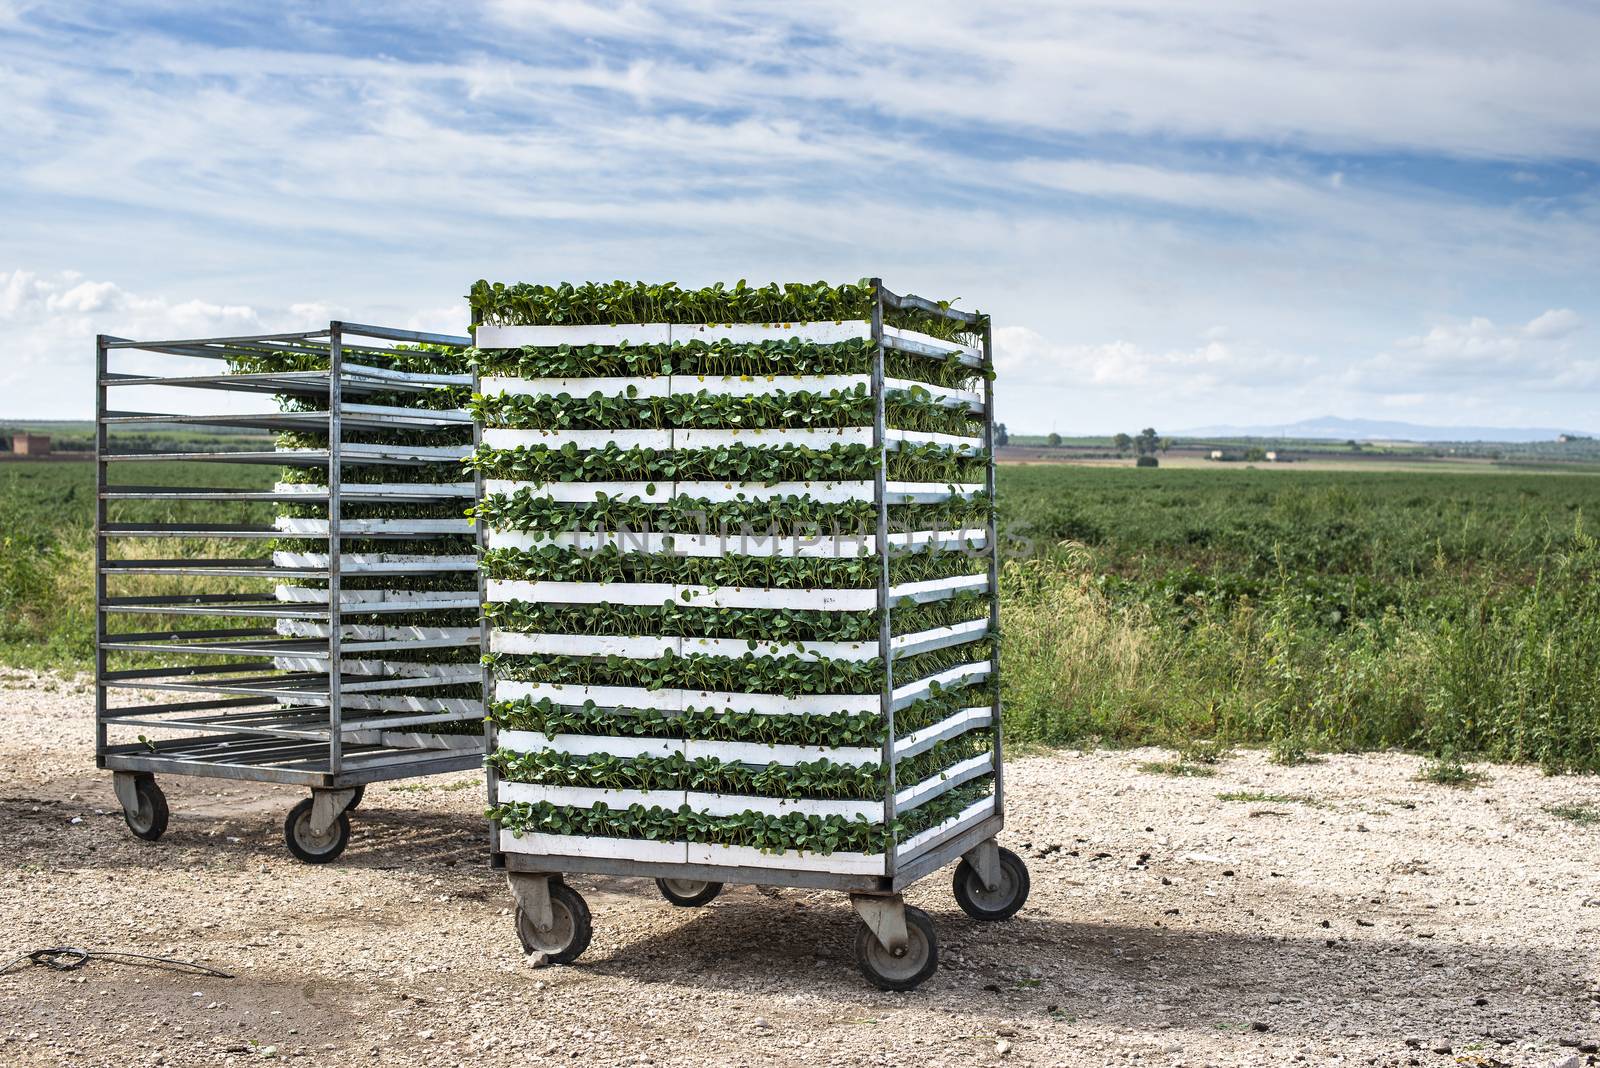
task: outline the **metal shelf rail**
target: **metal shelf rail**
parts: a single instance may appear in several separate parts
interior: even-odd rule
[[[468,338],[337,322],[322,330],[242,337],[139,341],[101,335],[96,350],[96,760],[111,772],[130,830],[151,842],[165,833],[169,810],[156,775],[198,775],[308,787],[313,795],[290,810],[284,833],[291,852],[310,863],[333,860],[349,842],[349,816],[367,783],[476,768],[482,759],[478,586],[472,529],[464,514],[475,487],[458,465],[475,445],[475,430],[460,403],[473,381],[464,361]]]
[[[1006,920],[1024,905],[1030,887],[1025,863],[995,841],[1003,826],[990,321],[887,289],[873,279],[871,318],[831,322],[476,326],[483,405],[479,540],[486,554],[487,768],[494,862],[508,871],[523,948],[555,964],[573,961],[590,942],[589,908],[561,878],[567,871],[653,878],[674,905],[705,905],[729,882],[843,890],[861,917],[854,954],[867,978],[884,989],[912,989],[937,968],[934,925],[901,897],[911,883],[955,861],[955,900],[977,920]],[[872,474],[839,475],[855,481],[742,481],[731,457],[739,448],[811,451],[848,471],[865,456]],[[674,466],[656,482],[599,481],[552,453],[615,446],[671,455]],[[630,430],[560,429],[520,420],[565,394],[633,412]],[[791,411],[773,426],[743,416],[729,428],[647,412],[684,410],[700,396],[699,413],[731,398],[756,398],[756,412]],[[768,586],[710,582],[697,575],[760,572],[758,557],[787,558],[769,574],[798,576],[810,556],[820,589],[783,578]],[[692,344],[724,344],[754,362],[741,374],[695,374]],[[844,537],[775,519],[798,502],[818,506],[807,515],[856,515]],[[590,346],[589,377],[537,377],[525,367],[562,366],[560,345]],[[807,345],[851,372],[802,375],[788,359]],[[607,377],[606,346],[636,345],[628,377]],[[847,426],[792,413],[838,409],[870,397]],[[632,517],[661,506],[647,530],[612,525],[618,502]],[[641,357],[640,342],[663,347],[672,359],[659,369]],[[598,566],[579,572],[560,554],[598,552]],[[674,514],[687,508],[702,516],[699,530]],[[919,332],[931,317],[947,340]],[[736,519],[703,523],[715,508]]]

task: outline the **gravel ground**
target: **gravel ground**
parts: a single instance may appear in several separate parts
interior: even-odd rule
[[[163,842],[150,846],[127,834],[107,776],[93,769],[91,693],[80,685],[14,673],[1,679],[0,927],[5,955],[57,943],[175,955],[238,973],[229,981],[98,962],[75,974],[24,966],[0,976],[0,1065],[234,1064],[265,1056],[309,1065],[396,1064],[1280,1065],[1592,1065],[1600,1063],[1600,826],[1551,813],[1562,806],[1600,808],[1600,782],[1496,766],[1482,785],[1457,789],[1417,783],[1418,759],[1399,755],[1336,757],[1311,766],[1279,769],[1254,752],[1228,758],[1207,778],[1143,772],[1154,751],[1061,753],[1010,762],[1008,845],[1026,856],[1034,879],[1030,903],[1011,923],[978,925],[955,908],[946,872],[928,878],[908,896],[932,915],[942,940],[943,969],[915,993],[886,995],[865,985],[850,956],[854,917],[840,894],[739,886],[700,911],[669,907],[646,882],[574,877],[595,916],[594,944],[575,967],[532,969],[520,955],[503,878],[487,869],[478,779],[464,774],[369,787],[346,857],[324,868],[295,863],[282,847],[281,822],[297,791],[212,780],[165,778],[174,818]]]

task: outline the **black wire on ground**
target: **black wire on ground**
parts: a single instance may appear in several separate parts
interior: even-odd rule
[[[179,959],[124,951],[83,949],[74,947],[50,947],[20,954],[0,967],[0,974],[4,974],[20,963],[27,962],[60,971],[72,971],[82,968],[92,959],[170,969],[233,980],[236,976],[210,967]]]

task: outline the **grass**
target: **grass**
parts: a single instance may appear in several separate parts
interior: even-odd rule
[[[94,606],[94,535],[95,464],[86,462],[0,463],[0,665],[37,669],[90,670],[93,660]],[[204,485],[222,488],[257,488],[271,485],[271,471],[250,465],[131,462],[111,466],[113,485]],[[219,523],[267,521],[269,515],[260,505],[210,502],[131,502],[115,505],[112,521],[199,521]],[[153,539],[117,539],[107,547],[113,557],[165,557],[186,553],[240,556],[239,542],[227,546]],[[112,595],[174,592],[171,578],[149,575],[119,577]],[[236,580],[217,579],[206,584],[208,593],[243,589]],[[169,622],[180,626],[181,616]]]
[[[1143,762],[1139,766],[1139,771],[1150,774],[1160,774],[1177,777],[1211,777],[1216,775],[1216,769],[1205,765],[1188,763],[1180,760]]]
[[[1468,767],[1450,751],[1445,751],[1431,760],[1422,768],[1417,777],[1418,781],[1441,785],[1464,788],[1469,788],[1487,781],[1487,775]]]
[[[1591,826],[1600,824],[1600,808],[1580,805],[1562,805],[1547,807],[1545,811],[1555,817],[1583,826]]]
[[[1314,807],[1325,807],[1325,803],[1305,795],[1273,793],[1251,790],[1221,792],[1216,795],[1218,800],[1226,802],[1281,804],[1299,804]]]
[[[1001,524],[1019,550],[1003,569],[1004,690],[1009,738],[1039,744],[1161,745],[1180,749],[1193,739],[1267,747],[1283,763],[1305,763],[1316,752],[1398,748],[1465,758],[1537,763],[1552,770],[1600,770],[1600,571],[1600,476],[1489,473],[1481,475],[1149,470],[1038,466],[1001,469]]]

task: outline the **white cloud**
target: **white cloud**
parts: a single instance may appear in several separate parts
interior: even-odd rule
[[[1582,319],[1571,308],[1549,309],[1522,325],[1502,326],[1483,316],[1436,324],[1425,333],[1400,339],[1392,347],[1353,367],[1345,380],[1357,388],[1400,393],[1422,389],[1437,395],[1442,387],[1464,393],[1502,391],[1508,388],[1531,392],[1600,389],[1600,355],[1575,348],[1569,339],[1582,328]]]
[[[1209,336],[1200,344],[1187,348],[1149,349],[1127,339],[1085,344],[1055,341],[1026,326],[1001,326],[995,330],[996,372],[1018,383],[1058,383],[1067,388],[1099,387],[1156,389],[1181,395],[1227,388],[1250,390],[1304,376],[1316,367],[1314,357],[1238,347],[1217,336]]]
[[[1583,325],[1580,316],[1570,308],[1548,310],[1535,318],[1524,327],[1522,332],[1528,337],[1543,340],[1550,340],[1563,338],[1579,330]]]
[[[303,304],[281,309],[262,309],[246,304],[221,304],[197,299],[173,300],[163,296],[134,293],[111,281],[90,281],[74,270],[43,274],[19,269],[0,273],[0,333],[6,337],[6,358],[0,362],[0,397],[11,398],[5,413],[33,418],[86,418],[92,409],[95,336],[102,333],[137,340],[160,340],[314,329],[330,321],[326,305]]]
[[[295,326],[336,316],[460,332],[466,314],[457,298],[473,278],[851,278],[877,272],[897,288],[960,297],[994,313],[1003,342],[1001,404],[1016,427],[1060,417],[1093,426],[1154,405],[1169,426],[1213,421],[1184,411],[1196,394],[1232,422],[1272,407],[1309,413],[1418,396],[1443,420],[1454,402],[1582,408],[1585,398],[1543,384],[1582,382],[1593,353],[1580,326],[1600,312],[1587,280],[1600,266],[1600,193],[1577,165],[1600,147],[1600,67],[1590,61],[1600,13],[1560,2],[1356,0],[1337,6],[1218,0],[1201,13],[1174,0],[1065,4],[1037,0],[735,5],[703,0],[502,0],[443,19],[432,0],[398,0],[382,17],[438,34],[438,47],[389,55],[348,9],[305,10],[270,34],[196,19],[192,35],[119,4],[114,14],[66,1],[0,35],[1,188],[0,262],[41,269],[1,276],[0,298],[44,318],[4,321],[34,361],[87,358],[90,331],[198,334]],[[0,371],[11,404],[52,403],[82,415],[87,387],[65,398],[39,374],[16,378],[10,353]],[[1514,328],[1445,315],[1499,307],[1506,292],[1537,293],[1554,310]],[[1498,398],[1476,394],[1486,373],[1500,384]],[[1394,341],[1437,317],[1439,329]]]

